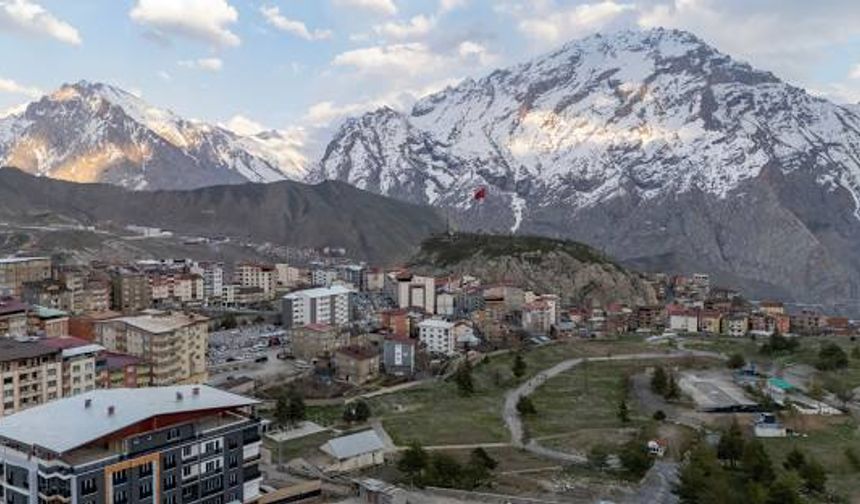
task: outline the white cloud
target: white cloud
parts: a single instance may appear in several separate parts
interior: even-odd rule
[[[376,13],[388,15],[393,15],[397,13],[397,8],[393,0],[335,0],[336,5],[367,10]]]
[[[439,5],[439,10],[442,14],[465,6],[468,0],[440,0]]]
[[[458,53],[461,59],[468,61],[475,61],[482,66],[487,66],[497,62],[497,56],[493,54],[482,44],[469,40],[461,42],[458,46]]]
[[[434,53],[424,43],[408,43],[404,44],[381,45],[347,51],[337,55],[331,63],[335,66],[351,67],[361,72],[392,75],[399,73],[404,73],[412,75],[431,71],[439,67],[444,62],[444,58]]]
[[[406,21],[399,22],[393,21],[382,24],[375,25],[373,29],[377,34],[395,39],[404,39],[422,37],[432,31],[436,24],[436,18],[422,15],[417,15]]]
[[[210,71],[214,72],[219,71],[223,68],[223,61],[218,58],[211,57],[209,58],[202,58],[191,60],[183,60],[178,62],[179,65],[186,68],[199,70]]]
[[[13,80],[4,78],[0,78],[0,92],[25,96],[31,98],[37,98],[44,94],[40,89],[20,84]]]
[[[57,18],[40,5],[29,0],[0,0],[0,29],[8,30],[35,35],[43,35],[51,37],[62,42],[74,45],[80,45],[82,41],[77,29],[68,23]]]
[[[633,4],[619,3],[612,0],[605,0],[599,2],[582,4],[563,8],[553,7],[544,12],[540,8],[534,11],[533,16],[521,20],[517,26],[519,31],[529,38],[545,44],[556,44],[574,37],[580,37],[598,31],[622,14],[633,11],[637,8]]]
[[[359,101],[350,103],[343,103],[339,104],[333,101],[322,101],[311,106],[303,117],[302,122],[314,128],[323,128],[335,124],[347,117],[357,115],[386,106],[398,110],[404,110],[408,108],[419,98],[439,91],[448,86],[454,85],[461,79],[457,78],[448,78],[429,83],[415,88],[403,88]]]
[[[130,12],[130,16],[133,21],[152,30],[160,36],[175,35],[200,40],[221,46],[236,46],[240,44],[240,38],[227,27],[238,21],[238,11],[225,0],[137,0],[136,4]]]
[[[157,72],[158,77],[163,80],[163,81],[168,82],[172,80],[172,77],[170,73],[165,70],[161,70]]]
[[[241,114],[237,114],[227,121],[227,123],[220,125],[242,136],[249,136],[258,134],[269,129],[260,123]]]
[[[854,65],[849,73],[849,77],[852,79],[860,79],[860,64],[855,64],[857,65]]]
[[[317,29],[310,31],[304,23],[300,21],[287,18],[280,13],[280,9],[275,6],[269,6],[267,7],[261,7],[260,11],[266,19],[269,24],[280,30],[294,35],[309,41],[327,39],[332,36],[332,31]]]

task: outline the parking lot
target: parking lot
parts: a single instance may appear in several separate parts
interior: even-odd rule
[[[207,365],[210,376],[210,383],[218,383],[226,381],[228,377],[246,376],[256,379],[272,378],[278,375],[294,375],[301,372],[302,368],[293,361],[279,359],[278,355],[287,339],[286,332],[279,327],[265,324],[240,327],[235,329],[210,332]]]

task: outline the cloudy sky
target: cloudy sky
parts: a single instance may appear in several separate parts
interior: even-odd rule
[[[849,0],[433,0],[0,0],[0,110],[12,108],[64,83],[83,79],[113,83],[140,95],[154,105],[169,108],[185,116],[230,125],[239,130],[330,125],[344,116],[385,104],[402,108],[415,97],[437,90],[464,77],[480,75],[598,31],[664,26],[690,30],[721,50],[774,73],[788,81],[838,101],[860,101],[860,2]]]

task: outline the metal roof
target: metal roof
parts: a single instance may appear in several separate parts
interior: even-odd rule
[[[56,400],[0,419],[0,436],[28,445],[35,445],[62,454],[150,418],[157,416],[213,409],[242,407],[257,404],[255,400],[207,386],[186,386],[177,386],[129,389],[112,389],[96,390],[68,398]],[[194,395],[193,387],[199,387],[199,393]],[[109,406],[113,406],[113,415],[108,413]],[[90,406],[86,407],[87,399],[91,400]]]
[[[283,297],[285,299],[295,299],[303,297],[315,298],[353,293],[353,290],[340,285],[334,285],[329,287],[323,287],[296,291],[288,294]]]
[[[385,449],[385,445],[373,429],[362,432],[332,439],[320,447],[321,450],[339,460],[351,458],[356,456]]]

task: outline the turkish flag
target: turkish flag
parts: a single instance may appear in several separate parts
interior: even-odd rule
[[[487,193],[486,189],[487,188],[482,186],[475,190],[474,195],[474,199],[478,201],[483,201],[486,197]]]

